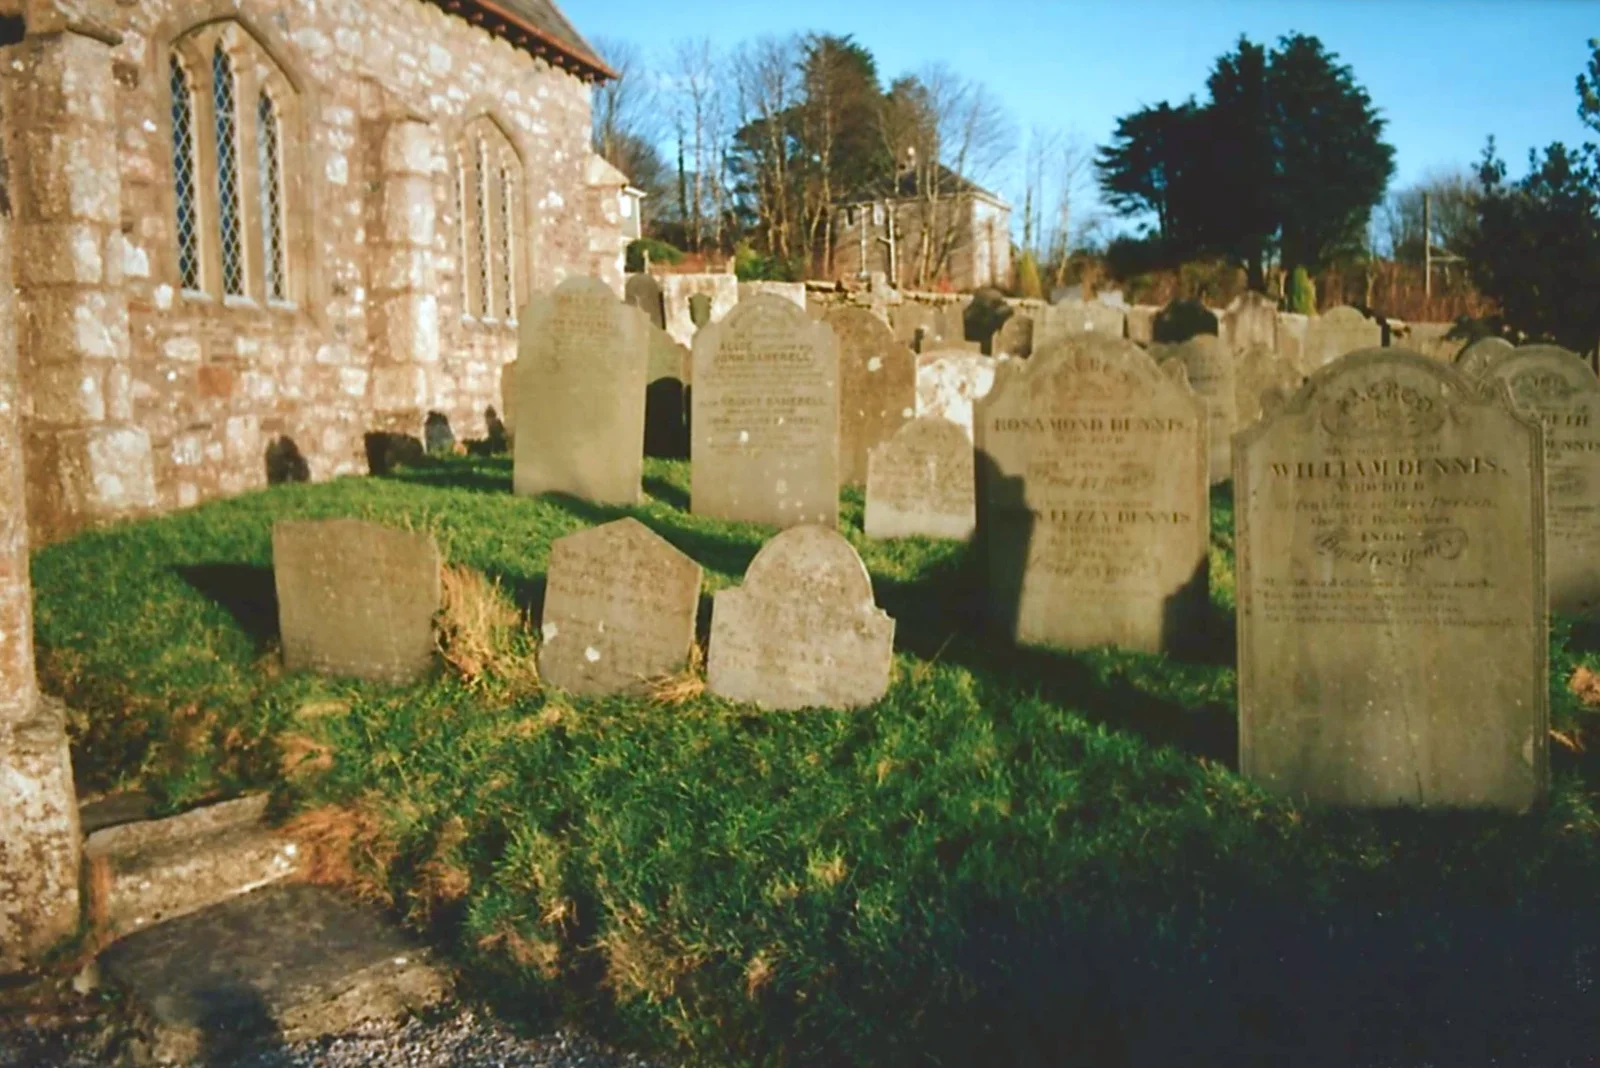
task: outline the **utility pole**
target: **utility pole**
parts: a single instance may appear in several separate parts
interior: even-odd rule
[[[1423,192],[1423,201],[1424,255],[1425,281],[1425,299],[1431,300],[1432,262],[1431,221],[1431,198],[1429,193]]]

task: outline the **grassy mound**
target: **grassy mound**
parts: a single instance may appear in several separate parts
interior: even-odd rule
[[[1297,1063],[1552,1058],[1599,1047],[1600,819],[1594,796],[1600,772],[1581,749],[1586,711],[1567,686],[1594,639],[1558,626],[1552,667],[1555,785],[1550,807],[1534,816],[1307,811],[1267,797],[1233,773],[1231,508],[1224,496],[1214,506],[1212,652],[1195,662],[1105,650],[1071,656],[1013,650],[983,637],[974,562],[959,544],[864,540],[858,496],[847,496],[841,527],[868,563],[879,601],[897,620],[895,680],[881,704],[859,712],[762,713],[710,697],[689,678],[649,700],[580,700],[543,688],[529,665],[550,540],[581,527],[631,513],[704,565],[708,593],[737,581],[769,531],[688,516],[685,464],[651,463],[644,506],[613,510],[570,500],[513,498],[503,458],[446,461],[389,478],[282,487],[80,537],[36,554],[37,638],[44,684],[72,702],[80,791],[139,784],[173,807],[270,785],[322,877],[384,902],[453,946],[471,978],[531,1021],[560,1014],[698,1062],[802,1065],[1164,1063],[1294,1057]],[[277,664],[269,527],[276,518],[352,515],[434,531],[450,564],[444,667],[427,683],[402,689],[282,673]]]

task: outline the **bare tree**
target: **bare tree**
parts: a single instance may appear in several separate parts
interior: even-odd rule
[[[796,37],[768,37],[741,45],[731,62],[736,93],[738,128],[747,132],[746,156],[751,173],[747,176],[754,198],[758,225],[764,232],[768,252],[784,260],[790,255],[792,232],[789,130],[789,115],[800,96],[799,73],[800,39]]]
[[[699,252],[703,247],[710,221],[715,236],[720,237],[723,193],[721,150],[727,136],[721,89],[720,64],[708,37],[681,40],[675,45],[670,69],[671,85],[669,112],[677,145],[679,200],[690,247]]]
[[[1455,252],[1466,247],[1477,218],[1476,201],[1481,189],[1476,177],[1461,168],[1431,171],[1412,185],[1390,193],[1374,217],[1374,246],[1399,261],[1421,263],[1423,259],[1423,231],[1425,214],[1431,231],[1430,240],[1436,250]],[[1424,195],[1429,201],[1424,211]]]
[[[598,37],[593,42],[600,55],[619,77],[597,85],[592,98],[592,138],[594,151],[621,168],[626,138],[637,137],[652,143],[659,139],[661,128],[655,90],[636,45],[622,39]]]

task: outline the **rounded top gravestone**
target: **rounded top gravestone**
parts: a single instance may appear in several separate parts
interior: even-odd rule
[[[1543,797],[1546,779],[1548,677],[1544,536],[1544,467],[1539,426],[1515,412],[1505,391],[1483,391],[1443,363],[1403,349],[1368,349],[1345,355],[1317,372],[1281,407],[1236,436],[1234,444],[1240,771],[1274,793],[1316,802],[1358,806],[1462,806],[1525,810]]]
[[[1454,367],[1469,379],[1479,379],[1494,361],[1514,350],[1515,346],[1503,338],[1497,337],[1483,337],[1469,344],[1455,357]]]
[[[868,454],[873,447],[889,438],[916,413],[916,356],[897,340],[887,323],[862,307],[843,307],[830,310],[821,320],[835,333],[839,351],[839,468],[842,485],[861,485],[865,482]]]

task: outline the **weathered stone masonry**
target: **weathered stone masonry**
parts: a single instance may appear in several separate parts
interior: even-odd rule
[[[598,275],[620,291],[622,242],[611,192],[585,185],[590,125],[589,82],[437,7],[411,0],[144,0],[95,8],[88,18],[32,17],[5,64],[15,175],[24,421],[31,521],[40,542],[108,517],[179,507],[266,484],[268,450],[288,438],[317,479],[366,471],[365,434],[378,430],[418,434],[429,410],[445,412],[459,437],[482,436],[486,407],[499,407],[499,368],[516,356],[515,328],[503,310],[506,285],[518,309],[532,293],[574,274]],[[190,88],[197,265],[187,277],[180,253],[173,75],[175,57]],[[280,156],[283,293],[272,293],[265,152],[254,116],[258,91],[273,98]],[[219,188],[212,60],[224,51],[236,101],[235,197]],[[478,129],[493,129],[515,156],[506,187],[466,188]],[[224,200],[233,205],[238,257],[229,269],[218,228]],[[477,257],[498,296],[483,308]]]

